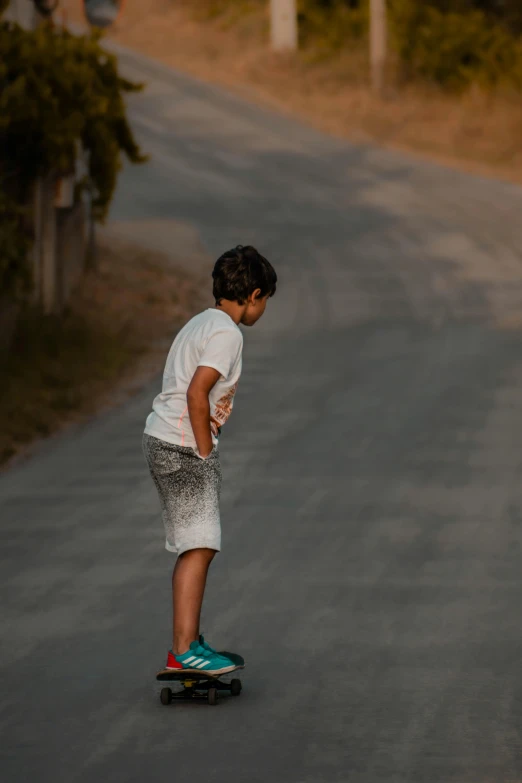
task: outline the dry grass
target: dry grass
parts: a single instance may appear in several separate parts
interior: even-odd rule
[[[128,0],[122,19],[110,34],[111,38],[145,54],[204,79],[232,87],[241,94],[303,117],[320,129],[358,141],[375,141],[382,145],[410,150],[481,172],[522,180],[522,102],[517,98],[491,98],[476,92],[461,98],[448,96],[437,90],[417,87],[390,93],[384,101],[373,96],[366,85],[367,65],[364,51],[353,51],[322,61],[308,51],[299,56],[274,56],[268,49],[268,4],[252,0],[241,0],[224,14],[207,12],[222,10],[224,4],[219,0],[192,1],[150,0],[146,3]]]
[[[168,347],[177,328],[201,306],[201,281],[178,270],[165,257],[113,239],[109,245],[101,245],[99,251],[99,268],[85,276],[69,309],[62,317],[43,317],[36,313],[27,313],[19,326],[14,347],[2,368],[5,379],[0,391],[0,464],[5,464],[15,456],[26,451],[28,445],[100,410],[122,401],[162,368]]]

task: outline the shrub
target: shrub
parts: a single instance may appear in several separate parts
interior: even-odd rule
[[[426,3],[419,3],[414,0],[392,0],[390,11],[391,26],[394,43],[405,75],[411,77],[417,75],[435,82],[448,89],[461,91],[475,83],[489,90],[503,86],[518,90],[522,89],[522,42],[503,26],[495,23],[482,11],[442,11]]]
[[[22,212],[34,180],[51,172],[64,175],[73,169],[79,143],[88,155],[88,183],[93,192],[94,218],[105,218],[114,190],[123,152],[134,164],[144,160],[127,121],[124,94],[142,89],[140,85],[125,80],[119,75],[116,58],[103,51],[99,43],[99,35],[76,36],[45,24],[32,31],[26,31],[16,24],[0,21],[0,211],[2,215],[0,230],[0,284],[4,293],[8,291],[12,297],[21,298],[28,285],[27,259],[28,243]]]
[[[89,155],[89,173],[94,189],[96,214],[99,219],[105,216],[114,191],[122,151],[133,163],[144,160],[127,121],[124,100],[124,93],[140,90],[141,86],[120,77],[115,57],[104,52],[99,43],[99,35],[77,36],[44,24],[34,31],[27,31],[12,23],[2,22],[0,26],[0,129],[1,170],[15,170],[22,184],[29,184],[37,177],[52,171],[67,172],[74,166],[78,141]]]
[[[419,77],[436,83],[449,90],[461,91],[473,84],[478,84],[487,90],[505,87],[519,91],[522,87],[522,42],[517,33],[522,23],[522,11],[516,9],[514,0],[512,4],[495,0],[388,0],[391,44],[396,53],[402,75],[411,78]],[[366,38],[369,22],[369,0],[299,0],[299,17],[301,38],[306,46],[333,53],[338,52],[351,43]]]
[[[355,41],[363,39],[367,35],[369,19],[369,0],[308,0],[298,0],[300,38],[305,46],[312,46],[324,52],[337,53]]]

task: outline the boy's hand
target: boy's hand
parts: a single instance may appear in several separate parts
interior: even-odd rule
[[[190,420],[196,441],[199,454],[204,460],[210,455],[213,449],[213,443],[210,424],[210,409],[209,396],[210,392],[221,376],[220,372],[210,367],[201,366],[197,368],[187,391],[187,401]]]

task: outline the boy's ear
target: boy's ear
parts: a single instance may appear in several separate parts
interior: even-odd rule
[[[248,299],[250,303],[254,304],[257,299],[261,296],[261,289],[257,288],[259,289],[255,289],[249,297]]]

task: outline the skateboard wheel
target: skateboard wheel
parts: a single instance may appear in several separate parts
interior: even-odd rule
[[[217,689],[218,688],[212,687],[208,689],[208,703],[213,706],[217,705],[218,698]]]
[[[166,687],[161,690],[160,697],[161,702],[163,705],[167,705],[171,703],[172,699],[172,691],[171,689]]]
[[[231,684],[230,691],[232,696],[239,696],[241,692],[242,688],[242,684],[240,679],[232,679]]]

